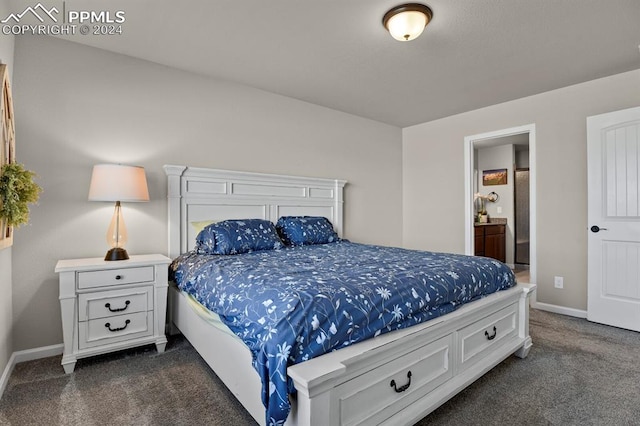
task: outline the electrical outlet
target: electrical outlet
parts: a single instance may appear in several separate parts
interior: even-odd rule
[[[502,214],[502,208],[503,207],[499,206],[497,208],[497,214]]]
[[[562,289],[563,287],[563,277],[559,276],[555,276],[554,278],[554,282],[555,288]]]

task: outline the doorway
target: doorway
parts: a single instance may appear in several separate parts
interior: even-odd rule
[[[479,134],[465,137],[464,143],[465,155],[465,253],[472,256],[475,252],[474,247],[474,224],[475,209],[474,196],[478,191],[478,176],[483,171],[478,169],[478,149],[508,145],[516,146],[523,142],[513,142],[526,140],[528,147],[528,165],[529,189],[528,193],[529,211],[528,229],[529,233],[528,244],[529,251],[528,262],[528,280],[519,276],[519,281],[536,283],[536,203],[535,124],[528,125]],[[507,261],[513,268],[517,264],[515,257],[517,239],[515,229],[512,225],[512,254]],[[511,185],[511,189],[503,192],[513,198],[508,207],[515,210],[515,193]],[[514,151],[514,160],[510,167],[514,172],[518,165],[515,160],[516,156]],[[515,214],[512,213],[511,220],[512,224],[516,224]],[[511,174],[512,186],[515,181],[515,175]],[[504,208],[499,210],[504,213]],[[520,249],[524,251],[524,246]]]

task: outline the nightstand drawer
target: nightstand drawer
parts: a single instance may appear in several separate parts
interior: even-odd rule
[[[154,281],[154,266],[147,266],[145,267],[124,268],[94,271],[78,272],[77,277],[77,283],[79,289],[118,285],[145,282],[150,282]]]
[[[91,320],[79,323],[79,349],[92,348],[90,347],[100,346],[141,337],[149,336],[153,334],[153,311],[150,311]]]
[[[78,295],[78,320],[83,321],[148,311],[153,309],[153,286],[140,287],[117,290],[88,293],[83,293]]]

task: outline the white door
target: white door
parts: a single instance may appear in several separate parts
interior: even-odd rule
[[[588,304],[587,318],[592,321],[632,330],[640,331],[640,107],[587,117],[588,173]]]

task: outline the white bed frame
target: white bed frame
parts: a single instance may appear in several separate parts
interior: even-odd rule
[[[408,425],[418,421],[513,353],[524,359],[532,346],[529,334],[529,297],[536,287],[532,284],[519,284],[514,288],[494,294],[466,305],[447,315],[409,328],[388,333],[287,368],[298,392],[292,400],[292,410],[286,425],[314,426],[370,424]],[[319,215],[329,217],[341,237],[343,232],[343,180],[295,177],[167,165],[164,169],[168,177],[169,256],[173,258],[194,247],[195,235],[191,222],[249,218],[261,218],[275,222],[282,215]],[[169,300],[169,320],[179,329],[258,423],[265,424],[265,411],[261,401],[261,382],[251,363],[251,353],[240,340],[210,325],[192,309],[183,294],[171,285]]]

